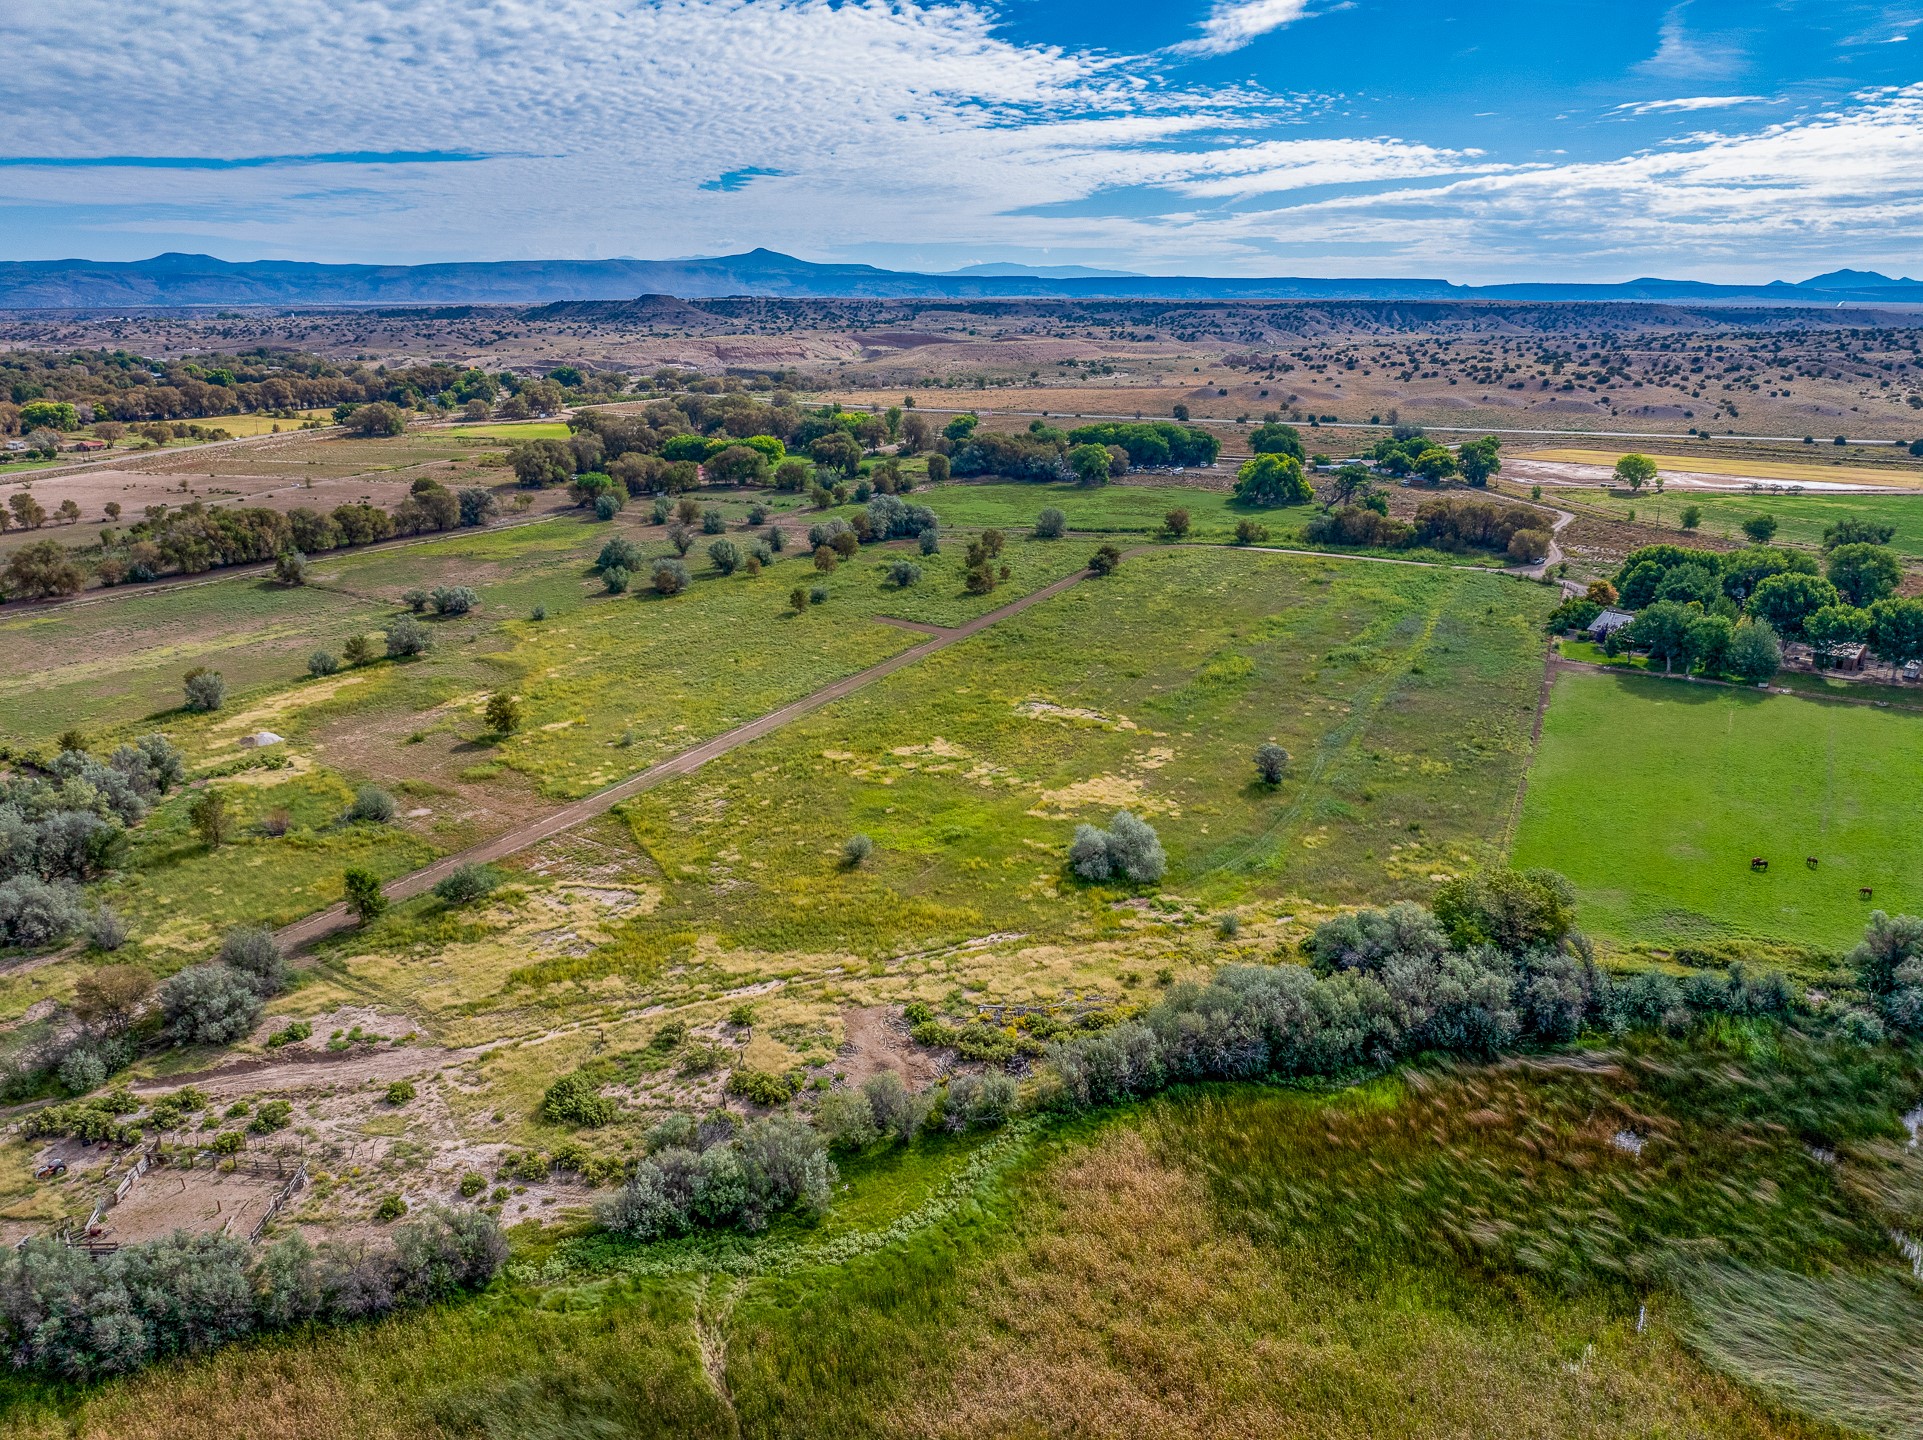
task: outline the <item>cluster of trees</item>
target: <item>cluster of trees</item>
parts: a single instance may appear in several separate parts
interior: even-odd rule
[[[208,507],[198,500],[174,510],[158,503],[125,529],[103,531],[102,555],[94,567],[103,585],[148,581],[170,573],[197,574],[221,567],[294,557],[283,567],[282,579],[297,584],[305,574],[301,562],[307,555],[403,536],[485,525],[498,511],[493,492],[479,485],[454,491],[426,477],[414,481],[410,494],[390,511],[364,502],[346,503],[325,514],[303,506],[284,513],[263,507]],[[75,593],[85,585],[86,573],[75,554],[51,539],[20,548],[10,558],[0,585],[3,598],[30,598]]]
[[[1416,477],[1430,484],[1439,484],[1459,477],[1471,486],[1482,487],[1500,470],[1500,440],[1491,435],[1463,444],[1454,452],[1425,435],[1419,428],[1399,428],[1392,435],[1377,441],[1367,456],[1380,471],[1399,477]]]
[[[1223,969],[1206,985],[1182,984],[1138,1019],[1051,1046],[1041,1102],[1077,1107],[1112,1103],[1183,1081],[1329,1075],[1385,1067],[1408,1055],[1431,1051],[1485,1057],[1523,1045],[1566,1043],[1586,1028],[1615,1033],[1655,1026],[1684,1028],[1700,1013],[1788,1016],[1795,995],[1781,975],[1699,975],[1681,983],[1657,971],[1617,983],[1590,961],[1587,944],[1572,929],[1569,887],[1553,872],[1498,872],[1451,882],[1440,891],[1434,912],[1409,903],[1326,921],[1304,945],[1313,966],[1236,966]]]
[[[224,1236],[177,1234],[168,1239],[128,1245],[100,1258],[56,1241],[38,1238],[0,1254],[0,1337],[13,1367],[80,1381],[128,1373],[155,1362],[200,1353],[253,1334],[318,1322],[349,1322],[429,1303],[488,1284],[506,1261],[509,1248],[494,1219],[480,1212],[431,1209],[397,1228],[390,1248],[312,1246],[294,1234],[256,1254],[247,1244]]]
[[[1393,549],[1425,547],[1454,552],[1485,550],[1504,555],[1516,563],[1533,563],[1547,556],[1552,537],[1543,513],[1527,507],[1462,495],[1444,495],[1422,501],[1412,523],[1388,516],[1386,502],[1377,494],[1359,504],[1342,506],[1312,518],[1304,528],[1305,539],[1317,544]]]
[[[1892,668],[1923,658],[1923,601],[1895,596],[1901,570],[1895,555],[1885,544],[1856,538],[1854,525],[1831,526],[1824,563],[1806,553],[1764,545],[1720,553],[1670,545],[1645,546],[1627,556],[1614,581],[1622,605],[1638,612],[1636,625],[1622,643],[1649,651],[1668,666],[1679,660],[1717,670],[1711,632],[1720,628],[1733,637],[1745,620],[1766,627],[1773,636],[1806,641],[1821,666],[1847,647],[1861,643]],[[1722,628],[1705,625],[1708,619],[1722,620]]]
[[[1126,457],[1128,468],[1146,468],[1206,466],[1214,463],[1221,449],[1217,437],[1202,427],[1159,421],[1155,422],[1108,422],[1077,427],[1064,438],[1071,447],[1090,445],[1121,450]],[[1285,426],[1263,429],[1290,429]]]
[[[714,396],[692,393],[652,401],[639,412],[577,411],[570,419],[570,438],[524,441],[510,448],[509,461],[522,487],[542,488],[600,475],[632,496],[681,493],[696,487],[704,475],[710,483],[769,486],[786,491],[809,490],[818,471],[853,480],[883,444],[896,440],[905,454],[935,443],[926,420],[895,407],[881,414],[845,411],[834,405],[803,409],[781,391],[767,404],[739,392]],[[899,465],[883,461],[873,465],[875,488],[891,493],[902,487]]]
[[[344,368],[308,353],[264,347],[242,354],[150,358],[119,351],[17,351],[0,360],[0,433],[24,432],[29,417],[45,425],[43,406],[55,406],[63,431],[98,422],[175,421],[238,413],[294,414],[301,410],[356,407],[379,403],[399,408],[448,411],[478,401],[491,408],[504,396],[526,395],[523,405],[557,411],[567,398],[562,385],[506,373],[492,374],[443,362],[395,368],[357,364]],[[598,393],[625,388],[626,376],[578,376],[582,390]]]
[[[244,927],[228,932],[213,962],[180,969],[161,986],[158,997],[168,1036],[177,1044],[230,1044],[248,1035],[259,1020],[265,1000],[281,992],[285,985],[284,959],[270,932],[260,928]]]
[[[1871,1009],[1855,1023],[1866,1039],[1880,1038],[1879,1026],[1912,1036],[1923,1035],[1923,918],[1911,916],[1890,916],[1879,910],[1873,913],[1862,941],[1848,957]]]
[[[0,782],[0,946],[41,946],[53,943],[79,927],[84,915],[74,884],[113,868],[125,851],[125,830],[143,820],[154,800],[180,782],[184,767],[179,751],[158,733],[116,749],[104,763],[76,747],[63,750],[43,773],[24,769]]]

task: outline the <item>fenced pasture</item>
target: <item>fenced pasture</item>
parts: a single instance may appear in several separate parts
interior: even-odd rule
[[[1614,519],[1626,519],[1633,510],[1637,523],[1681,531],[1684,510],[1694,505],[1702,512],[1696,533],[1748,545],[1741,526],[1761,516],[1775,520],[1778,527],[1773,543],[1820,548],[1826,528],[1848,518],[1892,527],[1891,546],[1903,557],[1923,560],[1923,489],[1913,495],[1717,492],[1675,490],[1631,496],[1600,489],[1545,492],[1551,501],[1570,500]]]
[[[1672,944],[1747,936],[1844,949],[1859,935],[1871,910],[1913,911],[1923,904],[1923,720],[1911,714],[1859,705],[1620,676],[1564,671],[1555,683],[1514,846],[1514,864],[1555,868],[1577,885],[1582,926],[1612,940]],[[1751,871],[1750,860],[1772,860],[1767,871]]]

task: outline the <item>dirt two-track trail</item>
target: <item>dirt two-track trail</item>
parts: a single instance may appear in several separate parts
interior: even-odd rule
[[[1083,569],[951,629],[915,624],[912,629],[931,632],[930,638],[898,654],[679,753],[609,787],[387,883],[383,888],[389,900],[405,900],[425,892],[461,866],[500,860],[602,814],[626,800],[695,770],[804,716],[1060,594],[1092,576]],[[295,951],[354,923],[354,916],[345,904],[337,904],[282,928],[276,935],[284,950]],[[1259,552],[1296,554],[1323,559],[1411,565],[1427,568],[1457,568],[1430,562],[1253,546],[1245,548]],[[1536,565],[1499,572],[1537,579],[1562,556],[1553,541],[1549,555]],[[1568,512],[1554,509],[1556,533],[1574,517]],[[1124,553],[1135,555],[1147,546]]]
[[[502,859],[602,814],[622,802],[677,777],[691,773],[711,761],[786,726],[800,718],[1061,593],[1088,578],[1091,572],[1079,571],[952,629],[935,629],[930,638],[887,659],[679,753],[601,791],[558,808],[541,817],[387,883],[383,890],[390,900],[404,900],[424,892],[463,865]],[[353,914],[342,903],[285,926],[277,935],[284,949],[298,949],[353,923]]]

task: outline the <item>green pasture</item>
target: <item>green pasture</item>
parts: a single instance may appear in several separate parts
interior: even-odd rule
[[[1618,941],[1668,943],[1750,936],[1841,949],[1855,941],[1872,909],[1914,912],[1923,902],[1923,719],[1881,708],[1623,676],[1565,672],[1556,681],[1514,846],[1515,864],[1556,868],[1577,886],[1583,928]],[[1767,872],[1750,871],[1756,856],[1771,861]]]
[[[533,968],[533,983],[647,975],[680,936],[710,934],[746,950],[882,952],[993,931],[1101,934],[1118,923],[1112,900],[1065,875],[1063,853],[1075,825],[1130,807],[1156,825],[1171,861],[1164,892],[1218,904],[1305,894],[1325,903],[1427,894],[1435,879],[1493,856],[1525,761],[1541,663],[1538,625],[1551,596],[1503,578],[1186,547],[1132,557],[1114,577],[1087,582],[623,808],[636,840],[665,876],[668,897],[657,913],[596,955]],[[1251,752],[1271,738],[1293,752],[1294,770],[1277,792],[1255,783]],[[873,838],[876,855],[857,872],[839,867],[841,843],[857,831]]]
[[[1847,517],[1894,526],[1893,548],[1906,557],[1923,559],[1923,491],[1907,494],[1822,494],[1780,495],[1672,490],[1660,495],[1648,493],[1632,498],[1618,497],[1602,490],[1566,491],[1551,489],[1544,493],[1549,501],[1565,497],[1613,518],[1628,519],[1632,511],[1636,522],[1680,530],[1683,509],[1694,504],[1702,510],[1698,534],[1749,544],[1740,527],[1750,519],[1767,515],[1778,522],[1776,542],[1811,547],[1821,546],[1825,528]]]
[[[445,432],[457,437],[502,440],[512,442],[539,439],[567,439],[571,433],[567,423],[559,421],[531,421],[455,425]]]

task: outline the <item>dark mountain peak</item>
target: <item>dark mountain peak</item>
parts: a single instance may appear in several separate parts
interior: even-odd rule
[[[1880,273],[1848,269],[1840,269],[1799,282],[1795,288],[1829,291],[1844,290],[1869,290],[1916,286],[1923,287],[1923,282],[1907,278],[1895,279]]]

